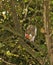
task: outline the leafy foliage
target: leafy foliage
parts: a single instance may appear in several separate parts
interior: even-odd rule
[[[0,65],[9,65],[7,64],[12,65],[42,65],[40,64],[44,65],[42,64],[46,65],[49,65],[49,62],[47,54],[48,54],[47,52],[47,48],[45,42],[45,38],[44,33],[42,33],[44,29],[42,30],[40,29],[44,28],[43,25],[43,0],[0,0]],[[38,32],[37,30],[37,35],[35,41],[36,42],[31,42],[30,44],[29,40],[26,39],[24,35],[25,35],[25,31],[28,25],[29,25],[31,24],[37,26]],[[51,0],[51,10],[50,14],[51,18],[51,24],[50,22],[51,26],[51,29],[53,32],[52,28],[53,30],[53,1]],[[53,37],[53,33],[51,36]]]

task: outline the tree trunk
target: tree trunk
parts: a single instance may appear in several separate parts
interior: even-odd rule
[[[43,4],[44,10],[43,14],[44,22],[45,33],[47,33],[45,35],[46,43],[48,51],[49,61],[50,59],[50,65],[53,65],[53,56],[51,48],[51,44],[50,33],[50,24],[49,26],[50,22],[49,12],[50,8],[50,0],[44,0],[44,6]]]

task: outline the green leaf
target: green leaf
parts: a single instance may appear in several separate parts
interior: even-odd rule
[[[0,43],[0,47],[1,49],[4,45],[5,44]]]
[[[51,4],[53,4],[53,1],[51,1]]]
[[[9,50],[6,52],[7,57],[8,56],[11,56],[12,55]]]
[[[29,1],[27,0],[22,0],[26,3]]]

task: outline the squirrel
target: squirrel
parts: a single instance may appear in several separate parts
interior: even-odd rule
[[[36,26],[31,24],[32,25],[27,26],[25,33],[25,37],[28,39],[29,39],[30,42],[34,42],[35,38],[37,34],[37,27]]]

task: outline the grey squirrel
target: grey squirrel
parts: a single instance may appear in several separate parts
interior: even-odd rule
[[[25,37],[31,41],[29,42],[34,42],[35,38],[37,34],[37,27],[36,26],[31,24],[31,25],[28,26],[25,32]]]

